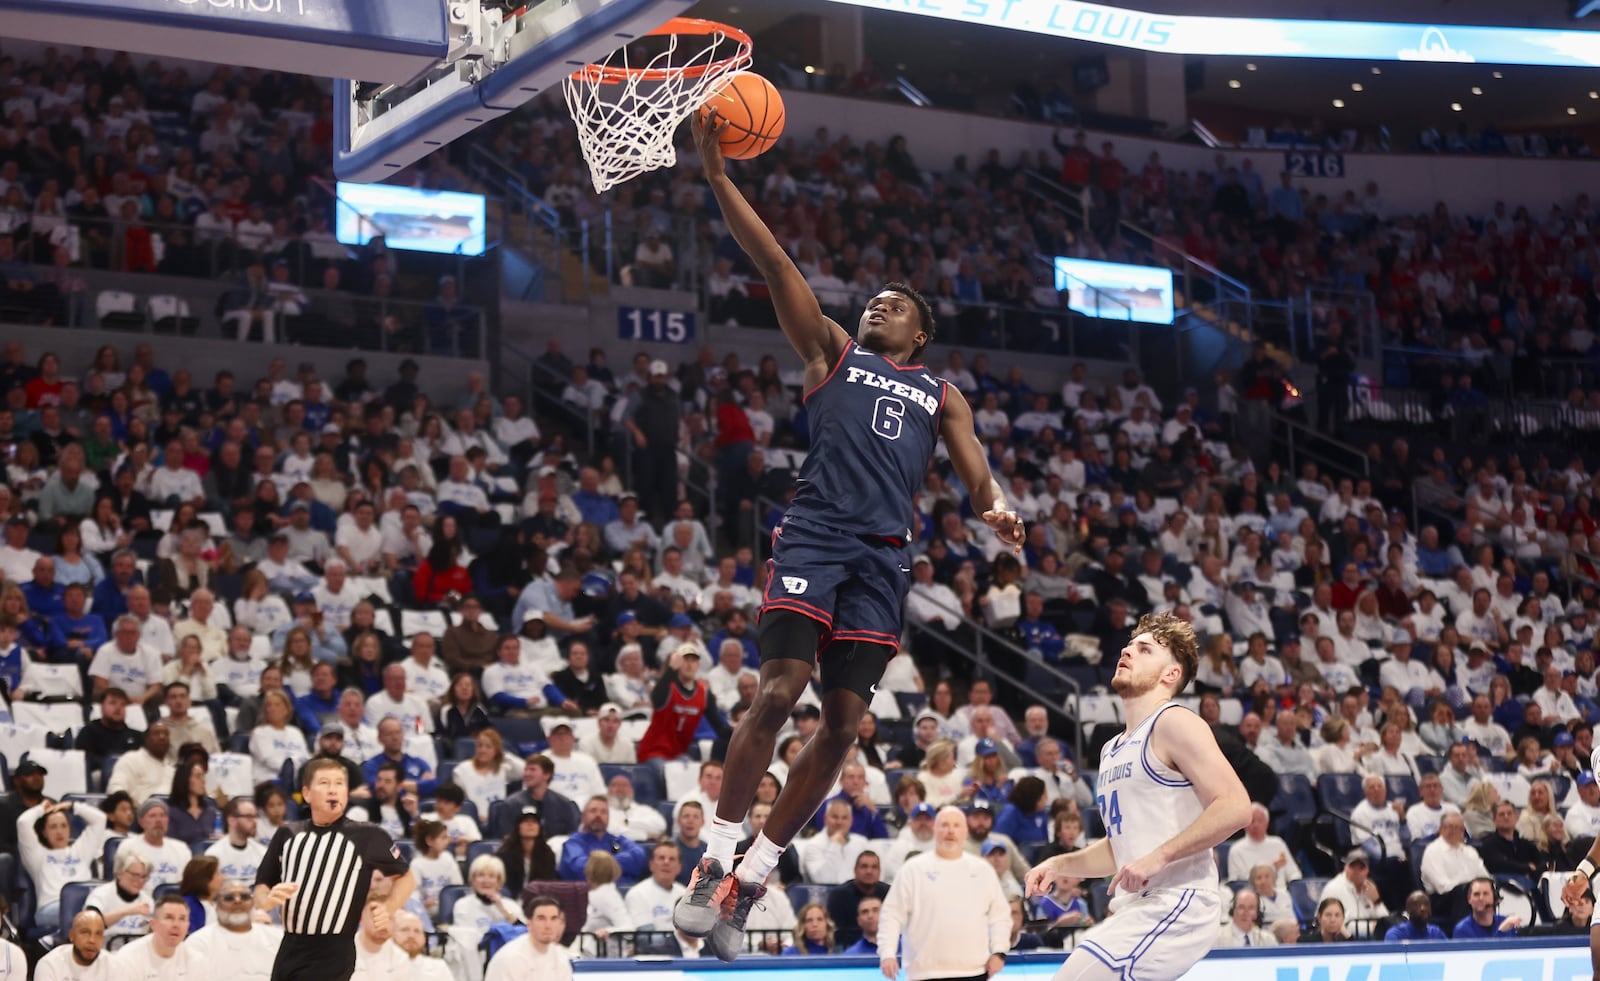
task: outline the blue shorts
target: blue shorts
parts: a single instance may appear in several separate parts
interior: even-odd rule
[[[781,609],[796,612],[817,621],[823,627],[822,648],[834,642],[853,641],[899,647],[903,606],[910,584],[907,545],[876,536],[859,536],[786,519],[775,529],[767,582],[760,613]]]

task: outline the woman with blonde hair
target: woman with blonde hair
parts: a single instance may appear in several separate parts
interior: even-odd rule
[[[272,593],[266,575],[258,569],[252,569],[242,578],[240,597],[234,604],[233,610],[236,623],[246,627],[255,635],[269,635],[278,628],[291,622],[293,618],[287,605],[282,598]]]
[[[312,683],[311,674],[317,663],[314,653],[314,647],[310,633],[306,628],[296,625],[285,634],[281,662],[285,687],[294,693],[295,697],[302,697],[311,691]]]
[[[1544,826],[1544,819],[1552,815],[1559,816],[1555,808],[1551,783],[1545,779],[1532,779],[1530,785],[1527,806],[1522,809],[1515,830],[1519,836],[1531,842],[1543,852],[1547,847],[1548,841]]]
[[[451,778],[474,804],[479,815],[487,816],[493,803],[505,798],[508,783],[521,781],[525,762],[513,754],[506,753],[501,733],[490,727],[476,734],[473,758],[456,765]]]
[[[593,934],[602,944],[612,932],[623,933],[634,931],[636,927],[616,883],[621,877],[620,865],[612,855],[604,851],[593,851],[585,866],[585,878],[588,885],[588,909],[584,932]]]
[[[1233,657],[1231,639],[1225,634],[1216,634],[1209,639],[1198,666],[1194,679],[1197,693],[1212,691],[1224,697],[1232,697],[1238,684],[1238,675]]]
[[[284,690],[265,691],[261,698],[262,706],[261,719],[252,732],[249,741],[249,751],[254,763],[253,778],[257,783],[277,780],[285,762],[291,762],[297,767],[308,760],[310,755],[303,732],[294,725],[295,715],[293,704],[288,694]]]
[[[1475,840],[1494,833],[1493,812],[1501,797],[1493,784],[1487,781],[1479,781],[1473,785],[1461,809],[1469,837]]]
[[[941,739],[931,744],[926,750],[919,778],[927,791],[927,802],[939,808],[954,801],[961,793],[964,776],[957,768],[956,755],[956,744],[951,740]]]
[[[1006,767],[992,740],[980,740],[973,760],[958,799],[965,803],[980,799],[987,800],[997,811],[1005,804],[1011,785]]]
[[[797,913],[797,920],[793,934],[793,944],[782,951],[782,956],[807,956],[832,954],[836,951],[835,926],[829,918],[824,904],[813,902],[805,905]]]

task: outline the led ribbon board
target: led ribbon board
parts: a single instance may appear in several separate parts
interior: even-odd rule
[[[74,45],[84,45],[175,58],[202,58],[211,62],[378,82],[404,82],[446,56],[449,49],[443,0],[0,0],[0,28],[7,37]]]
[[[1600,65],[1600,32],[1397,23],[1168,15],[1069,0],[833,0],[866,8],[919,15],[1154,52],[1179,54],[1588,67]]]

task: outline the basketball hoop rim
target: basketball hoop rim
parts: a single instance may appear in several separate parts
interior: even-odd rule
[[[739,63],[748,61],[753,45],[751,37],[744,30],[719,22],[700,18],[676,17],[641,36],[689,35],[722,36],[738,43],[738,49],[728,57],[700,65],[692,65],[679,68],[628,68],[592,63],[572,73],[570,78],[595,84],[619,84],[631,81],[665,81],[677,78],[699,79],[713,73],[720,74]]]

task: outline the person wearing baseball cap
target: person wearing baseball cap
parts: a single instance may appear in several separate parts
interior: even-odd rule
[[[607,764],[632,764],[637,762],[637,752],[633,741],[620,735],[624,712],[618,704],[609,701],[601,705],[596,715],[597,731],[581,740],[579,749],[598,763]]]
[[[674,759],[686,754],[701,720],[705,720],[719,736],[726,734],[730,727],[709,688],[698,676],[701,659],[698,647],[692,644],[681,644],[669,653],[659,680],[652,693],[652,714],[649,725],[638,746],[639,762],[655,759]]]
[[[935,845],[934,836],[934,822],[938,809],[925,801],[920,801],[911,808],[907,816],[906,825],[894,839],[882,860],[882,881],[892,884],[897,873],[907,860],[916,855],[932,851]]]

